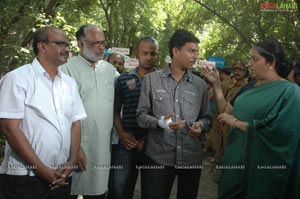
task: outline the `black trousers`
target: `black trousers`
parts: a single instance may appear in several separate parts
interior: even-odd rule
[[[193,199],[197,198],[199,184],[201,173],[201,168],[194,169],[180,168],[176,168],[172,166],[166,166],[160,165],[148,158],[150,169],[146,169],[146,187],[145,194],[147,199],[169,199],[174,180],[177,175],[178,180],[177,189],[177,199]]]
[[[46,183],[38,177],[34,176],[18,176],[12,175],[0,174],[0,199],[65,199],[69,198],[70,194],[71,182],[71,178],[68,178],[69,185],[59,187],[51,191],[48,183]]]

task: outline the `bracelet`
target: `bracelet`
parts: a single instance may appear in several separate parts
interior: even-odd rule
[[[236,124],[238,120],[239,119],[235,118],[233,123],[233,127],[236,128]]]

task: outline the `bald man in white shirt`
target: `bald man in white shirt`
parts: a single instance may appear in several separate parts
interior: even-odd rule
[[[61,72],[57,67],[66,62],[68,57],[69,52],[67,36],[59,29],[55,27],[45,27],[37,30],[34,35],[33,46],[34,52],[37,57],[32,63],[24,65],[8,73],[1,79],[0,86],[0,119],[2,131],[7,138],[5,156],[0,168],[0,198],[11,199],[64,199],[68,197],[70,192],[70,177],[72,170],[76,167],[80,143],[80,120],[86,117],[85,111],[79,95],[75,81],[70,77]]]

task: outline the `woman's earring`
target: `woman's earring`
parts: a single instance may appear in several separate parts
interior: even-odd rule
[[[271,70],[272,68],[272,66],[270,66],[269,65],[268,70]]]

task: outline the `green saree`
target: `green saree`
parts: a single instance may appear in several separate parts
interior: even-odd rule
[[[225,151],[221,177],[218,192],[218,198],[223,199],[245,198],[250,199],[296,199],[300,198],[299,192],[300,184],[300,89],[296,84],[286,81],[281,80],[264,84],[251,89],[240,95],[235,101],[233,115],[240,120],[248,123],[247,131],[243,132],[233,127],[230,131],[228,141]]]

